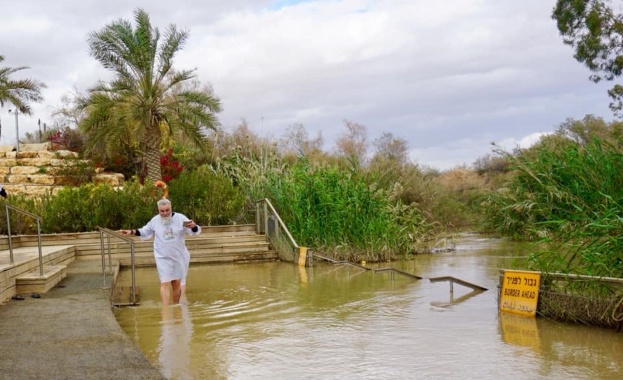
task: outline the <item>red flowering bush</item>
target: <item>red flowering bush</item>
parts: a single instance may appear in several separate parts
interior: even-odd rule
[[[170,147],[168,150],[160,159],[162,178],[165,183],[167,183],[174,179],[177,179],[183,171],[184,167],[182,164],[173,157],[173,151]]]

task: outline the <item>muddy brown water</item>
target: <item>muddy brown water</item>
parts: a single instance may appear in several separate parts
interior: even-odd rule
[[[314,267],[304,269],[285,263],[192,266],[188,278],[188,299],[186,303],[163,310],[159,300],[159,286],[155,268],[139,268],[135,276],[141,292],[141,306],[118,308],[115,312],[119,324],[168,379],[546,379],[623,379],[623,334],[608,330],[554,322],[543,318],[530,318],[498,312],[497,289],[499,271],[530,250],[531,246],[466,234],[458,240],[455,251],[418,256],[414,260],[373,265],[377,268],[390,266],[425,278],[417,281],[393,272],[365,271],[355,267],[317,262]],[[452,294],[448,282],[430,282],[429,277],[451,276],[488,288],[482,294],[454,283]],[[123,270],[120,281],[129,283],[130,274]]]

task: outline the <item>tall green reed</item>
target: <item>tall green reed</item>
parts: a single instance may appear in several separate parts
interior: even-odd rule
[[[497,225],[498,231],[507,235],[513,235],[549,244],[550,248],[533,254],[530,258],[531,267],[538,270],[554,272],[576,273],[597,276],[623,277],[623,207],[623,178],[620,174],[623,170],[623,156],[615,146],[595,139],[582,145],[568,141],[558,141],[554,144],[546,144],[526,154],[510,157],[516,171],[514,180],[507,190],[491,196],[485,205],[490,217],[489,222]]]

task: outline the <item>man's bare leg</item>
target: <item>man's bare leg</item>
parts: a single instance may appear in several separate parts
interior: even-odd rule
[[[160,293],[163,306],[165,306],[169,305],[171,298],[171,291],[170,286],[171,282],[164,282],[166,283],[161,283]]]
[[[181,291],[180,302],[185,300],[186,299],[185,294],[186,296],[186,284],[184,283],[185,284],[181,284]]]
[[[171,281],[172,289],[172,298],[173,304],[179,304],[180,299],[181,295],[181,285],[180,280],[173,280]]]

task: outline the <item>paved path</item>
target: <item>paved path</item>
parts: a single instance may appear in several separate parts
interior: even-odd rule
[[[25,300],[11,300],[0,306],[0,378],[16,380],[27,379],[95,379],[99,380],[140,379],[164,379],[163,375],[148,361],[135,343],[122,331],[113,314],[108,297],[108,290],[102,290],[103,281],[102,276],[95,265],[76,262],[70,266],[67,277],[57,286],[37,299],[23,293]]]

